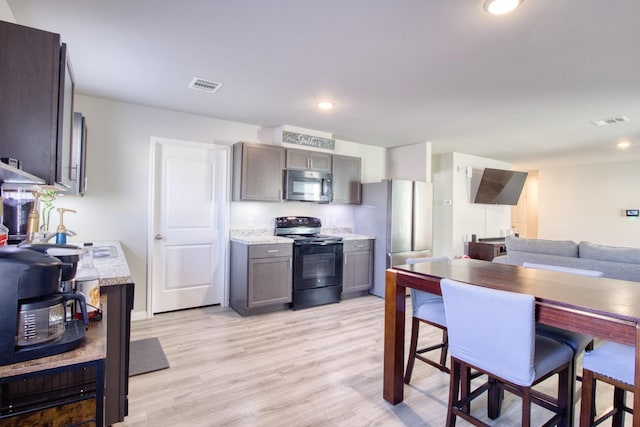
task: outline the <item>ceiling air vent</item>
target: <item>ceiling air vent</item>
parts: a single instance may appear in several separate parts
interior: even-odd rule
[[[188,86],[190,88],[207,92],[212,93],[216,92],[223,84],[218,82],[215,82],[196,77],[195,76]]]
[[[614,117],[603,119],[592,121],[590,122],[596,126],[601,126],[618,123],[624,122],[628,122],[629,120],[627,117],[623,116],[617,116],[619,117]]]

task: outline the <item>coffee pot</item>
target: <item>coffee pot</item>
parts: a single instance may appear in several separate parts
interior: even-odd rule
[[[64,261],[47,253],[50,247],[26,247],[6,246],[0,248],[0,276],[3,280],[0,284],[0,366],[61,353],[78,347],[83,340],[88,322],[85,299],[82,295],[70,292],[61,292],[61,284],[63,277],[70,281],[77,267],[77,256]],[[82,319],[75,319],[67,313],[67,303],[73,299],[82,310]]]

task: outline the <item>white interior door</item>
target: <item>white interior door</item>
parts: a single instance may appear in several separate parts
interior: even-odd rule
[[[151,265],[152,286],[151,307],[152,313],[156,313],[222,303],[227,255],[224,234],[226,208],[227,166],[228,148],[211,145],[190,143],[160,139],[153,139],[154,157],[152,243],[153,247]]]

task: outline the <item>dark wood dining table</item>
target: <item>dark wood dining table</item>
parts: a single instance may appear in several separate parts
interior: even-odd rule
[[[474,285],[501,290],[533,295],[536,301],[536,321],[542,323],[636,347],[633,426],[640,427],[640,282],[623,281],[614,279],[579,276],[571,274],[464,258],[447,261],[395,266],[386,271],[383,394],[385,400],[395,405],[403,401],[404,387],[403,377],[404,361],[406,288],[412,288],[440,295],[440,279],[447,278]]]

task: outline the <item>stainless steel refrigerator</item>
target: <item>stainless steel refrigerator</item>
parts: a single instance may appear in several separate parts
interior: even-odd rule
[[[362,205],[356,208],[354,229],[355,233],[375,236],[374,263],[374,283],[371,293],[384,298],[385,290],[385,270],[391,266],[405,264],[407,258],[432,256],[432,210],[433,190],[432,183],[394,179],[386,180],[376,183],[367,183],[362,185]]]

